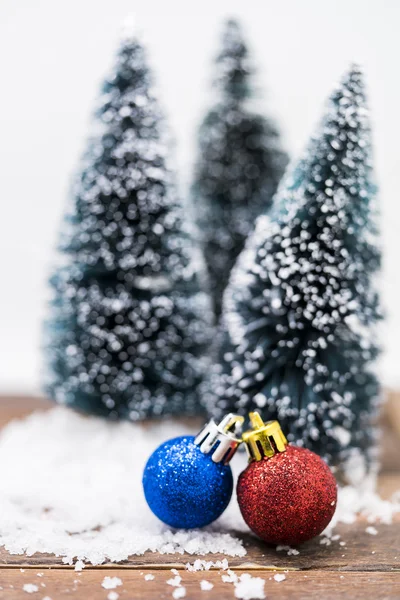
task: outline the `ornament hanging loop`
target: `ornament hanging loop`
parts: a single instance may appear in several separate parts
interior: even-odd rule
[[[216,463],[223,462],[223,464],[228,464],[239,446],[242,440],[236,437],[239,433],[244,420],[242,416],[230,413],[224,417],[222,421],[218,424],[213,420],[209,421],[196,437],[194,443],[199,446],[201,452],[205,454],[211,454],[212,461]]]
[[[250,413],[249,414],[250,421],[252,429],[255,430],[263,428],[266,425],[262,419],[259,413],[255,411]]]
[[[259,461],[265,458],[270,458],[276,454],[285,451],[288,444],[287,440],[282,430],[278,421],[269,421],[264,423],[259,413],[255,411],[249,414],[252,429],[244,432],[242,438],[246,445],[247,452],[249,457],[249,461]]]

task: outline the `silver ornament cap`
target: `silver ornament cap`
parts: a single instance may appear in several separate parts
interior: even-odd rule
[[[205,454],[210,454],[213,462],[218,463],[228,464],[242,441],[237,437],[240,433],[241,428],[244,421],[244,417],[229,412],[218,425],[213,419],[208,422],[195,438],[194,443],[199,446],[200,451]]]

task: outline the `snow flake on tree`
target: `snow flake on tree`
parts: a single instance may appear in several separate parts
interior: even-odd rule
[[[53,292],[52,311],[46,327],[46,342],[48,369],[46,388],[52,399],[90,413],[136,420],[165,413],[192,414],[199,410],[197,390],[207,364],[206,353],[211,333],[210,328],[211,314],[208,297],[201,291],[197,266],[193,258],[193,244],[182,216],[182,207],[177,194],[173,173],[168,166],[168,137],[158,102],[153,94],[151,79],[141,44],[132,35],[122,41],[112,72],[104,83],[95,116],[92,136],[72,190],[70,206],[63,224],[60,247],[62,259],[51,280]]]
[[[245,413],[253,408],[261,408],[264,419],[278,419],[291,442],[309,447],[335,464],[361,451],[369,460],[373,454],[375,433],[373,422],[379,398],[379,384],[372,367],[379,351],[375,326],[381,315],[374,277],[380,266],[380,252],[377,240],[375,190],[372,171],[370,129],[362,73],[355,65],[347,74],[330,98],[327,111],[320,127],[299,163],[288,173],[280,187],[272,214],[260,216],[254,232],[241,256],[225,295],[223,323],[219,337],[219,365],[214,369],[205,399],[210,411],[218,416],[229,410]]]
[[[251,68],[240,28],[234,20],[228,20],[225,26],[222,42],[222,48],[216,62],[215,86],[217,94],[216,104],[205,117],[199,132],[199,158],[196,164],[192,189],[192,200],[196,216],[199,234],[208,270],[210,288],[213,298],[216,317],[220,316],[222,295],[237,257],[243,248],[247,235],[253,230],[256,217],[268,208],[287,163],[287,155],[281,150],[278,132],[273,123],[251,110],[249,105],[252,94],[250,83]]]

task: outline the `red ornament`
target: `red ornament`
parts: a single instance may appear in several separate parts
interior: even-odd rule
[[[296,545],[304,542],[320,534],[330,522],[335,511],[337,498],[337,488],[335,478],[326,463],[316,454],[306,449],[289,445],[277,421],[271,421],[265,424],[258,413],[251,413],[250,417],[253,429],[242,434],[250,457],[250,463],[239,477],[237,488],[238,501],[243,518],[255,534],[268,543],[273,544]]]

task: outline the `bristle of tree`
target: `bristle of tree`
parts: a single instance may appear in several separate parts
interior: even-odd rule
[[[250,410],[260,409],[264,419],[278,419],[291,442],[308,447],[323,456],[333,465],[360,453],[368,462],[373,453],[376,432],[373,423],[379,400],[379,383],[372,366],[379,353],[376,325],[381,316],[379,297],[374,278],[380,267],[380,252],[376,222],[375,187],[372,169],[370,126],[363,80],[359,67],[353,67],[330,97],[326,114],[304,155],[282,182],[271,215],[259,217],[255,231],[241,256],[225,296],[224,314],[218,345],[219,363],[212,373],[205,398],[209,411],[217,416],[231,410],[245,414]]]
[[[60,246],[60,264],[51,278],[53,296],[46,328],[47,394],[56,401],[90,413],[135,420],[163,414],[196,414],[201,408],[198,399],[198,388],[207,365],[206,355],[210,336],[211,311],[207,295],[201,291],[199,270],[193,256],[193,243],[182,217],[182,208],[177,193],[173,173],[168,166],[168,142],[160,107],[152,92],[152,83],[143,48],[134,36],[124,36],[111,74],[104,82],[94,120],[93,133],[73,186],[69,209],[63,222]]]
[[[195,169],[191,195],[198,228],[198,233],[209,275],[209,288],[213,298],[215,315],[218,321],[221,310],[222,297],[232,269],[249,233],[253,230],[256,217],[270,207],[271,201],[287,163],[287,156],[281,149],[278,132],[274,124],[262,116],[251,111],[248,104],[253,94],[250,78],[251,70],[247,49],[238,23],[231,20],[226,23],[222,39],[222,48],[217,58],[214,84],[217,95],[216,103],[206,116],[199,130],[199,156]]]

